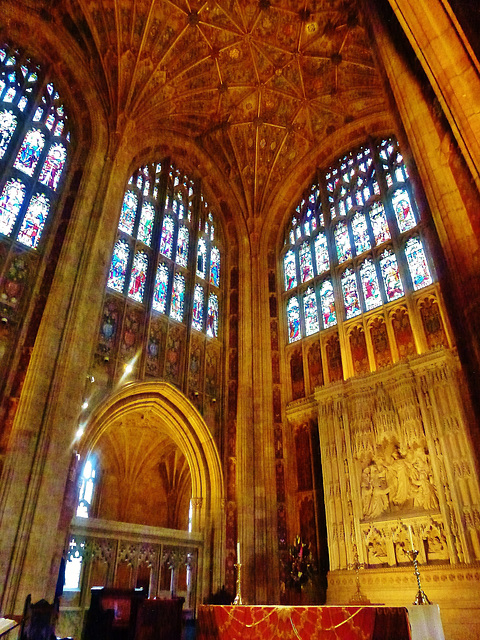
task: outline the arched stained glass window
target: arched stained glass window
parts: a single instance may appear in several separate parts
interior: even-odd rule
[[[300,331],[300,313],[298,301],[297,297],[293,297],[288,300],[287,306],[288,337],[290,343],[300,339],[301,336]]]
[[[36,193],[31,199],[25,215],[23,219],[21,228],[17,236],[17,240],[29,248],[36,248],[40,239],[41,234],[48,216],[50,207],[50,202],[46,195]]]
[[[211,209],[200,192],[200,182],[194,183],[169,161],[145,164],[133,173],[126,186],[120,214],[115,246],[104,305],[104,316],[111,319],[109,324],[121,329],[108,341],[101,331],[96,354],[114,363],[106,373],[114,380],[124,373],[126,363],[135,362],[135,374],[143,367],[143,375],[162,378],[181,387],[183,379],[188,388],[193,379],[190,375],[183,376],[182,367],[188,366],[189,348],[210,358],[219,358],[222,347],[218,340],[222,291],[220,287],[220,270],[222,234]],[[202,363],[202,375],[210,375],[215,384],[218,377],[218,359],[213,370]],[[197,247],[201,247],[201,276],[197,272]],[[198,347],[202,340],[211,346]],[[139,351],[143,349],[145,354],[139,358]],[[195,329],[195,334],[190,341],[189,336]]]
[[[361,312],[357,288],[355,273],[348,268],[343,274],[341,278],[345,309],[347,319],[352,318],[360,314]]]
[[[386,293],[388,301],[392,301],[402,296],[403,296],[403,286],[400,277],[397,260],[391,250],[387,249],[382,255],[380,261],[380,265]]]
[[[150,247],[152,239],[153,226],[155,211],[153,204],[147,201],[142,204],[140,219],[137,235],[138,239],[145,244]]]
[[[206,330],[207,336],[213,338],[217,337],[218,333],[218,298],[213,292],[209,296],[208,303],[206,325]]]
[[[182,225],[179,227],[177,243],[176,259],[176,263],[186,268],[188,259],[189,235],[189,231],[185,225]]]
[[[373,312],[405,295],[412,295],[417,289],[435,284],[428,260],[428,255],[418,222],[419,218],[409,174],[396,140],[390,137],[363,146],[341,157],[324,172],[319,170],[315,181],[301,198],[285,230],[281,261],[285,291],[283,295],[289,342],[327,330],[339,323],[339,330],[343,331],[343,325],[363,313]],[[320,306],[321,323],[315,323],[314,302]],[[407,268],[411,276],[411,283],[404,278]],[[293,320],[297,315],[299,320],[295,325]]]
[[[365,260],[360,269],[360,276],[362,284],[362,287],[366,310],[371,310],[381,305],[382,301],[379,284],[374,264],[371,259]]]
[[[128,189],[124,196],[120,217],[119,225],[119,229],[131,235],[132,235],[135,221],[138,203],[138,196],[132,191]]]
[[[306,335],[308,336],[319,331],[319,321],[318,316],[316,296],[313,288],[309,287],[303,297],[305,324]]]
[[[405,246],[405,252],[412,280],[414,289],[418,290],[429,285],[433,282],[428,266],[424,250],[421,242],[419,238],[415,237],[408,240]]]
[[[0,195],[0,233],[6,235],[10,234],[19,215],[25,196],[26,188],[24,184],[18,180],[12,179],[6,183]]]
[[[40,130],[36,128],[32,128],[25,136],[14,163],[14,168],[18,169],[29,176],[33,176],[35,170],[43,148],[45,143],[45,137]]]
[[[220,252],[218,248],[213,245],[211,249],[210,264],[210,283],[217,287],[221,286],[220,285]]]
[[[177,273],[174,277],[172,294],[170,312],[170,316],[177,321],[182,322],[184,313],[185,285],[185,279],[182,274]]]
[[[134,258],[130,278],[130,283],[128,293],[129,297],[139,302],[142,302],[144,294],[148,268],[148,256],[143,252],[137,252]]]
[[[203,330],[203,322],[204,300],[204,290],[202,286],[196,283],[194,291],[193,308],[192,324],[193,328],[199,331]]]
[[[60,97],[42,69],[18,49],[0,43],[0,287],[0,310],[5,329],[0,350],[0,387],[13,370],[10,365],[12,355],[21,348],[22,332],[30,315],[26,310],[31,294],[37,290],[35,284],[44,272],[42,265],[51,218],[57,206],[59,193],[65,176],[70,137],[67,117]],[[59,146],[61,150],[61,166],[56,170],[54,166]],[[55,133],[56,124],[61,123],[63,128]],[[61,108],[61,117],[56,115]]]
[[[171,259],[172,255],[174,236],[174,222],[171,216],[165,215],[163,222],[162,229],[160,244],[160,253],[166,257]]]
[[[96,479],[96,470],[91,460],[87,458],[81,475],[79,497],[76,513],[77,517],[89,518],[91,506],[92,505]]]
[[[128,262],[130,251],[128,243],[123,240],[118,240],[116,243],[114,248],[107,286],[122,293],[125,285]]]

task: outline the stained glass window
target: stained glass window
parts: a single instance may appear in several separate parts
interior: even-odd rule
[[[365,302],[366,311],[376,308],[382,304],[380,289],[375,266],[371,259],[365,260],[360,269],[360,276],[362,284],[362,288]]]
[[[416,226],[416,221],[413,212],[409,196],[405,189],[400,189],[395,191],[392,197],[392,205],[394,209],[398,225],[400,232],[404,232]]]
[[[177,243],[176,256],[176,262],[185,268],[187,265],[188,258],[189,236],[189,232],[186,226],[183,225],[179,227]]]
[[[138,203],[137,195],[129,189],[125,194],[122,206],[119,224],[119,229],[131,235],[133,233]]]
[[[220,284],[221,236],[213,214],[202,194],[194,199],[193,183],[172,165],[156,162],[139,167],[128,180],[123,201],[112,274],[108,286],[131,299],[122,313],[133,313],[132,301],[143,304],[145,309],[133,311],[144,317],[149,330],[138,332],[138,336],[144,335],[147,357],[145,363],[146,375],[157,376],[164,374],[170,381],[178,382],[179,363],[168,350],[189,341],[188,335],[192,328],[212,338],[217,338],[219,329]],[[193,314],[189,326],[185,326],[187,319],[187,308]],[[156,265],[156,271],[151,274],[149,265]],[[151,292],[151,310],[146,295]],[[161,353],[166,359],[163,365],[159,360]],[[192,253],[193,246],[199,249],[198,254]],[[195,210],[195,225],[191,224]],[[121,322],[130,322],[126,316]],[[176,323],[183,323],[184,327],[178,327]],[[162,319],[156,314],[164,314]]]
[[[301,338],[300,331],[300,311],[297,297],[293,297],[288,300],[287,306],[287,316],[288,330],[289,342],[291,343]]]
[[[294,251],[288,251],[284,258],[284,268],[285,288],[287,291],[289,290],[297,285],[296,270],[295,255]]]
[[[319,331],[319,323],[316,298],[315,292],[312,287],[309,287],[303,297],[305,325],[306,336],[311,335]]]
[[[382,203],[376,202],[370,209],[370,219],[372,226],[373,234],[377,245],[382,243],[390,239],[390,233],[384,208]]]
[[[13,166],[29,176],[33,176],[33,174],[37,165],[40,155],[45,143],[45,135],[38,129],[32,128],[26,135],[23,141]]]
[[[329,270],[330,266],[329,256],[328,249],[327,241],[326,237],[324,233],[319,233],[315,239],[315,254],[316,258],[317,274],[320,275],[324,273]]]
[[[50,147],[41,170],[39,181],[53,190],[56,190],[61,176],[66,159],[67,153],[63,144],[55,143]]]
[[[356,255],[360,255],[371,248],[371,246],[365,215],[363,212],[358,212],[352,217],[351,226],[354,240]]]
[[[171,301],[170,312],[170,316],[177,321],[182,322],[183,320],[184,309],[185,293],[185,279],[183,275],[176,273],[174,277],[172,294]]]
[[[206,271],[206,253],[207,249],[205,240],[202,238],[199,239],[197,250],[197,262],[196,273],[200,278],[205,279]]]
[[[424,250],[421,242],[419,238],[415,237],[408,240],[405,246],[405,251],[414,289],[418,290],[429,285],[433,282],[428,266]]]
[[[30,248],[36,248],[45,224],[50,208],[50,200],[43,194],[36,193],[31,199],[22,222],[21,228],[17,236],[18,241]]]
[[[166,309],[169,273],[168,268],[164,263],[160,263],[157,268],[153,299],[153,307],[155,311],[159,311],[161,313],[165,313]]]
[[[124,288],[128,261],[130,250],[127,242],[121,239],[116,242],[114,247],[109,275],[108,279],[107,286],[117,291],[122,292]]]
[[[130,283],[128,293],[129,297],[139,302],[143,301],[146,280],[148,268],[148,256],[143,252],[137,252],[134,258],[130,278]]]
[[[214,293],[210,293],[208,300],[208,304],[206,326],[206,330],[207,336],[212,338],[216,338],[218,334],[218,297]]]
[[[364,145],[342,156],[324,172],[317,173],[322,177],[302,195],[285,230],[283,247],[281,255],[285,287],[284,302],[286,306],[294,304],[293,300],[301,301],[299,330],[302,337],[309,336],[315,326],[314,302],[318,302],[322,319],[321,327],[324,331],[337,323],[335,305],[343,303],[347,320],[391,302],[407,293],[400,275],[398,258],[393,248],[405,245],[405,256],[411,275],[410,292],[434,282],[428,265],[427,251],[419,234],[408,240],[403,240],[399,235],[417,228],[416,206],[408,171],[396,140],[392,137]],[[379,250],[373,249],[393,240],[392,244]],[[335,254],[338,259],[332,264],[329,258]],[[288,318],[289,342],[292,322]],[[362,261],[355,259],[362,256]]]
[[[219,288],[220,282],[220,252],[218,248],[213,245],[211,249],[210,264],[210,283]]]
[[[193,308],[192,324],[193,328],[199,331],[203,330],[203,321],[204,299],[204,290],[202,286],[196,283],[194,291]]]
[[[302,282],[306,282],[312,278],[313,278],[313,267],[310,246],[309,242],[304,242],[301,246],[299,251],[300,263],[300,268],[301,278]]]
[[[145,244],[150,247],[151,243],[155,213],[155,208],[151,203],[147,201],[142,204],[141,212],[138,230],[137,235],[138,239]]]
[[[386,293],[388,301],[392,301],[404,295],[403,286],[400,277],[397,260],[392,251],[387,249],[382,255],[380,261],[380,265]]]
[[[343,222],[339,222],[336,226],[334,232],[336,248],[337,255],[339,263],[341,263],[351,258],[352,257],[352,253],[348,231],[347,225]]]
[[[337,324],[336,315],[334,293],[332,284],[329,280],[325,280],[320,287],[320,295],[323,323],[324,328],[326,329]]]
[[[356,278],[355,273],[350,269],[348,269],[342,274],[341,281],[344,301],[346,317],[348,319],[352,318],[360,314],[361,312],[357,288]]]
[[[26,188],[24,184],[20,181],[13,178],[6,183],[0,195],[0,233],[8,236],[11,232],[18,216],[25,196]]]
[[[160,253],[166,257],[171,259],[173,246],[174,224],[173,220],[170,215],[165,215],[163,221],[161,237],[160,244]]]
[[[17,119],[13,112],[9,110],[5,109],[0,111],[0,158],[3,158],[16,127],[17,123]]]

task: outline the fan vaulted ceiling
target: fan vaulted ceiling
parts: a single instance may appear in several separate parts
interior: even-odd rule
[[[145,125],[151,131],[169,130],[190,137],[208,154],[240,197],[247,215],[259,215],[266,209],[269,195],[275,192],[300,161],[321,145],[333,133],[347,124],[386,110],[385,97],[364,27],[353,0],[72,0],[63,10],[87,43],[91,67],[99,70],[106,102],[119,131],[126,123],[140,134]]]

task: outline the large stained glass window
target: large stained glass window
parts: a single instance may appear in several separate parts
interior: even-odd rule
[[[377,313],[380,308],[435,283],[426,246],[421,234],[420,218],[408,172],[396,140],[389,137],[362,146],[340,158],[325,171],[318,170],[317,179],[303,195],[285,230],[281,260],[288,343],[356,320],[362,314]]]
[[[19,242],[24,249],[37,250],[41,247],[44,230],[48,222],[64,172],[70,138],[67,118],[62,101],[53,84],[44,78],[40,69],[30,60],[16,50],[0,45],[0,159],[2,163],[2,173],[0,177],[0,234],[6,237],[2,242]]]
[[[103,335],[100,351],[116,349],[120,361],[127,364],[137,353],[137,360],[146,360],[145,371],[150,375],[163,375],[155,363],[162,354],[167,364],[163,370],[166,378],[179,384],[180,356],[188,334],[193,330],[192,341],[217,339],[220,332],[222,237],[211,209],[199,187],[169,161],[147,164],[137,169],[127,183],[119,215],[118,227],[107,284],[108,326],[124,327],[120,343],[106,342]],[[139,356],[138,346],[145,335],[146,357]],[[111,316],[116,314],[120,316],[114,323]],[[211,342],[219,350],[220,344]],[[112,312],[112,308],[124,310]],[[126,305],[120,298],[126,298]]]

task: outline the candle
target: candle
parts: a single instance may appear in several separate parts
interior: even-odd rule
[[[412,528],[410,524],[408,527],[409,531],[409,535],[412,551],[414,551],[415,550],[412,533]]]
[[[237,564],[241,564],[240,555],[240,542],[237,542]]]

